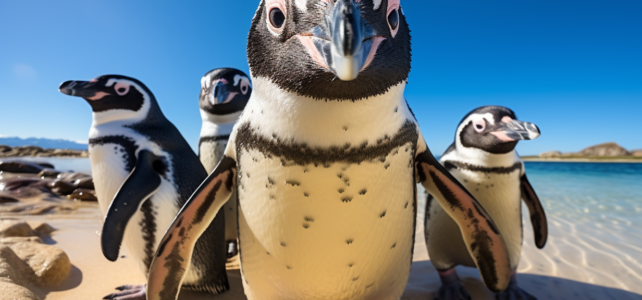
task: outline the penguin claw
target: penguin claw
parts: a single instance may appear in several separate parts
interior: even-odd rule
[[[463,286],[459,281],[451,282],[452,283],[443,284],[440,288],[435,297],[434,300],[471,300],[471,298]]]
[[[120,292],[107,295],[102,299],[117,300],[146,300],[146,285],[124,285],[122,286],[116,287],[116,290],[120,291]]]
[[[516,285],[510,285],[507,289],[497,294],[496,297],[497,300],[537,300],[537,298],[529,294],[525,291],[520,288]]]

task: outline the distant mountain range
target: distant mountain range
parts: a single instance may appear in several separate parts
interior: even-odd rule
[[[0,145],[4,145],[12,147],[33,146],[37,146],[46,149],[61,149],[84,150],[88,150],[88,144],[78,143],[73,141],[61,139],[32,138],[28,138],[24,139],[16,137],[0,137]]]

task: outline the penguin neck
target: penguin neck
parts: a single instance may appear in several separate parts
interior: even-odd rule
[[[203,121],[200,135],[202,139],[202,137],[215,137],[225,135],[230,135],[236,122],[239,118],[242,113],[242,111],[224,115],[214,115],[205,111],[201,109],[201,116]]]
[[[498,167],[508,167],[513,165],[520,160],[520,159],[515,150],[501,154],[495,154],[487,152],[477,148],[465,147],[457,140],[456,147],[457,150],[449,153],[442,157],[443,161],[451,159],[479,166]]]
[[[384,94],[357,101],[331,101],[317,100],[284,90],[267,78],[261,77],[252,78],[253,86],[253,93],[238,123],[249,123],[257,134],[271,138],[276,137],[282,141],[294,141],[312,146],[326,147],[350,144],[354,145],[363,143],[374,144],[386,135],[393,136],[412,117],[403,96],[405,82],[392,87]]]

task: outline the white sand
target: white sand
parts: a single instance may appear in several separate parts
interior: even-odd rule
[[[518,278],[523,289],[540,299],[642,299],[642,240],[639,229],[633,235],[623,235],[604,229],[601,223],[577,226],[573,222],[549,212],[549,223],[550,233],[547,246],[539,251],[533,244],[532,228],[525,218],[525,240]],[[82,204],[77,213],[70,215],[50,215],[22,217],[28,220],[45,221],[57,229],[46,243],[54,244],[67,252],[74,266],[72,274],[63,285],[49,291],[45,299],[99,299],[112,292],[119,285],[144,283],[145,279],[132,261],[125,257],[114,263],[108,261],[101,255],[99,234],[102,221],[97,204]],[[437,273],[430,262],[423,239],[423,215],[419,215],[414,261],[409,282],[402,300],[423,300],[432,299],[440,284]],[[494,295],[486,290],[475,268],[458,267],[458,271],[473,299],[494,299]],[[218,297],[184,291],[179,299],[219,299],[223,300],[244,299],[239,271],[232,269],[229,273],[232,290]],[[602,238],[611,242],[614,238],[620,242],[616,245],[602,242]],[[422,202],[418,212],[423,212]]]

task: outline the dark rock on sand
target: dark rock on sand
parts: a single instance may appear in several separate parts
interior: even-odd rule
[[[71,199],[75,199],[85,201],[97,201],[97,198],[94,190],[79,188],[75,190],[70,195],[66,196]]]
[[[13,173],[17,173],[38,174],[46,168],[39,164],[25,161],[0,161],[0,171]]]
[[[57,177],[61,172],[54,169],[45,169],[38,173],[38,177],[43,178],[57,178]]]
[[[76,188],[74,184],[61,180],[54,180],[56,181],[49,182],[47,185],[51,190],[53,192],[60,195],[68,195],[72,193]]]
[[[0,195],[0,204],[9,203],[15,203],[20,201],[12,197],[8,196]]]
[[[74,183],[74,185],[78,188],[95,190],[95,187],[93,182],[93,178],[89,177],[87,178],[77,179]]]

